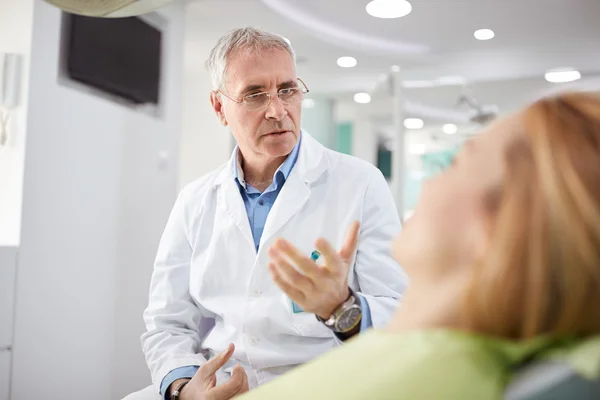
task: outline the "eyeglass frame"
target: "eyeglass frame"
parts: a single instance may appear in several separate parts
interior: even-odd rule
[[[254,93],[244,96],[237,100],[231,97],[223,92],[219,89],[214,91],[221,94],[230,100],[238,104],[242,104],[242,106],[247,107],[246,98],[250,96],[262,95],[263,94],[267,95],[269,100],[266,105],[252,111],[257,111],[268,107],[271,103],[273,97],[270,93],[266,91]],[[303,89],[298,86],[297,88],[285,88],[277,90],[277,97],[279,97],[279,93],[281,90],[292,89],[299,89],[303,96],[310,92],[310,91],[304,81],[300,78],[295,78],[303,85]],[[284,101],[279,98],[284,104],[294,104],[292,103],[288,103]]]

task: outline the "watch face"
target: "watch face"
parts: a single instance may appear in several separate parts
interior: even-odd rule
[[[357,306],[353,306],[347,310],[341,315],[339,319],[336,327],[339,332],[347,332],[351,330],[356,327],[362,316],[361,308]]]

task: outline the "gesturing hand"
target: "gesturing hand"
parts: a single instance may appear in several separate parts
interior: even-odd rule
[[[234,350],[234,345],[230,344],[227,350],[222,352],[202,365],[188,384],[182,390],[180,396],[180,400],[228,400],[238,395],[248,391],[248,383],[247,376],[243,368],[239,364],[234,367],[230,380],[216,387],[216,373],[230,358]]]
[[[351,260],[358,246],[359,222],[354,222],[350,226],[343,245],[338,254],[329,242],[323,239],[318,239],[315,246],[325,259],[325,265],[319,266],[310,258],[284,239],[278,239],[268,252],[271,259],[269,270],[274,281],[290,298],[306,311],[313,313],[324,319],[328,319],[336,308],[349,298],[348,279]],[[298,272],[291,263],[296,265],[303,273]]]

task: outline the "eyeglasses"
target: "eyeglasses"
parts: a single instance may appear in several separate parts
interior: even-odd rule
[[[249,111],[257,111],[268,107],[272,99],[272,95],[268,92],[260,92],[247,95],[237,100],[219,90],[217,91],[229,99],[243,106]],[[305,94],[309,92],[309,90],[303,81],[298,77],[299,86],[295,87],[283,88],[277,92],[277,96],[284,105],[288,105],[300,102],[303,100]]]

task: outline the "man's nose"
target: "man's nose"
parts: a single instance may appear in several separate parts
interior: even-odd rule
[[[284,105],[279,96],[273,96],[267,108],[265,117],[270,120],[275,120],[280,121],[284,119],[287,115],[287,111],[284,106]]]

